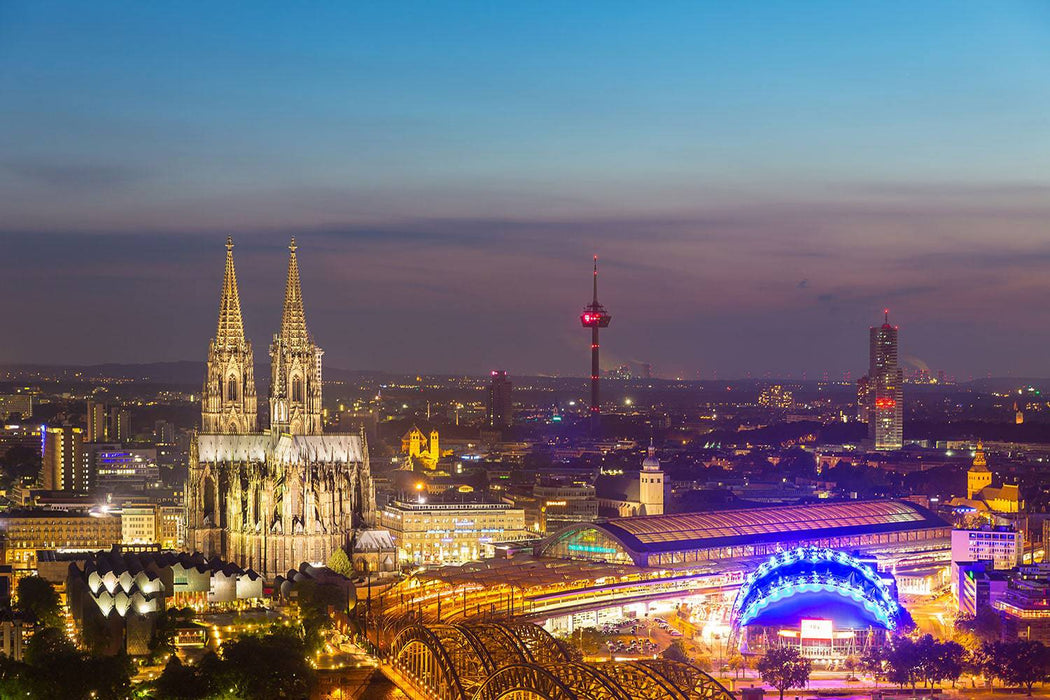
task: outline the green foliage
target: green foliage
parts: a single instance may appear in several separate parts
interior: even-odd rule
[[[57,592],[51,583],[37,576],[28,576],[19,580],[16,591],[18,609],[30,619],[40,624],[50,627],[56,627],[61,624],[60,605],[60,600]]]
[[[675,640],[662,652],[661,656],[666,659],[674,661],[686,662],[690,662],[690,656],[684,643],[682,640]]]
[[[194,666],[185,666],[173,655],[153,687],[152,696],[158,700],[200,700],[217,697],[250,700],[279,700],[309,697],[315,682],[315,674],[307,659],[307,650],[303,639],[293,631],[281,626],[264,635],[248,635],[224,643],[218,655],[210,653]]]
[[[161,612],[158,616],[149,644],[150,660],[155,661],[162,658],[166,654],[174,654],[176,650],[174,640],[179,628],[193,623],[194,617],[194,611],[190,608],[173,608]]]
[[[352,577],[354,573],[352,564],[344,549],[340,546],[331,555],[327,563],[327,567],[333,571],[347,577]]]
[[[758,661],[757,668],[763,679],[779,691],[781,700],[783,699],[784,691],[791,688],[802,688],[808,683],[811,670],[811,660],[802,657],[797,648],[785,646],[771,649]]]
[[[93,697],[120,700],[131,696],[131,662],[126,656],[94,656],[80,652],[62,632],[54,628],[43,628],[36,633],[27,646],[24,664],[7,660],[0,668],[0,687],[3,697],[16,696],[38,698],[42,700],[86,700]]]
[[[317,583],[313,581],[303,581],[296,584],[295,591],[301,618],[307,650],[311,653],[319,649],[323,641],[323,632],[333,624],[330,609],[347,612],[348,601],[344,591],[336,586]]]
[[[1002,623],[999,613],[986,604],[976,610],[976,615],[970,616],[961,616],[955,620],[955,628],[957,632],[972,635],[978,643],[993,643],[1001,639]]]
[[[315,681],[315,675],[307,660],[307,649],[303,639],[290,630],[278,629],[264,636],[247,636],[225,643],[221,651],[231,685],[242,697],[254,700],[279,700],[285,698],[308,697]]]
[[[13,445],[7,449],[0,461],[0,466],[12,483],[28,479],[32,479],[39,474],[41,466],[41,454],[39,449],[34,449],[25,445]]]
[[[953,641],[938,641],[928,634],[916,640],[902,636],[895,638],[884,653],[890,681],[901,686],[910,685],[913,689],[920,680],[928,686],[944,680],[957,681],[962,672],[965,658],[965,650],[961,645]]]
[[[1050,649],[1037,641],[1016,640],[1008,642],[999,642],[985,643],[975,655],[975,665],[990,679],[998,679],[1010,684],[1019,686],[1025,689],[1027,694],[1031,696],[1033,684],[1050,679]]]

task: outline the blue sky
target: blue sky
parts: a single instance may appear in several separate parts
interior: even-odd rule
[[[957,374],[1049,374],[1042,349],[1050,340],[1046,266],[1050,259],[1050,5],[1043,3],[236,3],[60,3],[0,2],[0,244],[0,291],[70,315],[60,327],[83,330],[76,343],[56,343],[32,314],[18,320],[16,338],[0,345],[0,361],[104,361],[199,358],[214,322],[224,235],[234,233],[250,331],[263,344],[274,328],[286,237],[299,236],[310,325],[333,365],[379,369],[585,373],[586,340],[572,323],[587,294],[587,258],[597,251],[607,263],[605,298],[615,317],[606,342],[610,362],[642,358],[671,374],[711,376],[863,370],[867,327],[888,304],[901,322],[903,351]],[[95,337],[63,300],[73,290],[80,300],[121,322],[127,336]],[[183,326],[177,334],[140,307],[177,309]]]

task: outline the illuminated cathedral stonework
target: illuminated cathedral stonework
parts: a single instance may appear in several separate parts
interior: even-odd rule
[[[271,347],[270,430],[259,432],[251,343],[245,339],[232,252],[232,242],[229,238],[217,333],[209,348],[206,377],[202,394],[202,431],[193,437],[186,488],[187,547],[250,568],[270,579],[307,561],[324,563],[337,548],[347,548],[355,528],[373,524],[375,507],[365,434],[325,434],[322,427],[321,352],[307,331],[294,238],[291,245],[281,329]]]

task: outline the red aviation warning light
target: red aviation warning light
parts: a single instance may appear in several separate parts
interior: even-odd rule
[[[593,295],[592,302],[585,307],[580,317],[582,326],[590,328],[603,328],[608,327],[611,320],[611,315],[607,313],[604,307],[598,302],[597,293],[597,279],[598,275],[597,264],[597,256],[594,256],[593,287]]]

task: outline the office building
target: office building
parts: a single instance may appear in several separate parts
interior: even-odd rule
[[[114,442],[124,443],[131,440],[131,435],[130,412],[120,407],[113,407],[109,409],[108,432],[107,439]]]
[[[1050,566],[1044,564],[1022,567],[1010,578],[1007,588],[998,599],[992,602],[993,609],[999,611],[1003,622],[1002,636],[1007,639],[1024,639],[1050,644]]]
[[[86,441],[90,443],[108,442],[108,415],[105,404],[92,400],[87,401],[86,418]]]
[[[903,374],[898,362],[898,328],[889,324],[887,310],[883,325],[870,328],[869,371],[867,377],[867,389],[869,438],[873,443],[875,450],[896,450],[903,447]]]
[[[12,566],[16,572],[25,573],[34,571],[37,563],[37,552],[41,550],[80,551],[93,551],[108,549],[122,540],[121,516],[99,511],[94,512],[49,510],[12,510],[0,514],[0,544],[3,550],[3,563]]]
[[[161,486],[155,448],[123,448],[118,444],[88,445],[93,473],[93,483],[96,490],[109,493],[126,493],[158,488]]]
[[[155,545],[164,550],[180,550],[184,545],[184,512],[182,507],[145,503],[124,504],[120,511],[122,532],[122,545]]]
[[[951,558],[953,562],[992,561],[995,569],[1010,569],[1015,567],[1021,562],[1024,546],[1024,537],[1022,532],[1011,530],[1004,527],[988,527],[979,529],[954,529],[951,534]]]
[[[84,431],[80,427],[66,426],[49,426],[44,430],[43,441],[43,452],[41,472],[41,482],[44,489],[56,491],[87,492],[90,488],[90,471],[84,443]]]
[[[381,510],[379,516],[379,527],[390,532],[398,549],[399,558],[402,562],[420,565],[436,565],[462,563],[477,560],[483,556],[487,544],[529,537],[526,527],[524,509],[501,502],[463,502],[441,501],[427,502],[421,497],[418,502],[395,501]]]
[[[487,427],[491,429],[499,429],[509,427],[512,423],[512,384],[508,378],[507,372],[503,370],[493,370],[491,374],[491,379],[488,389],[487,416]]]

